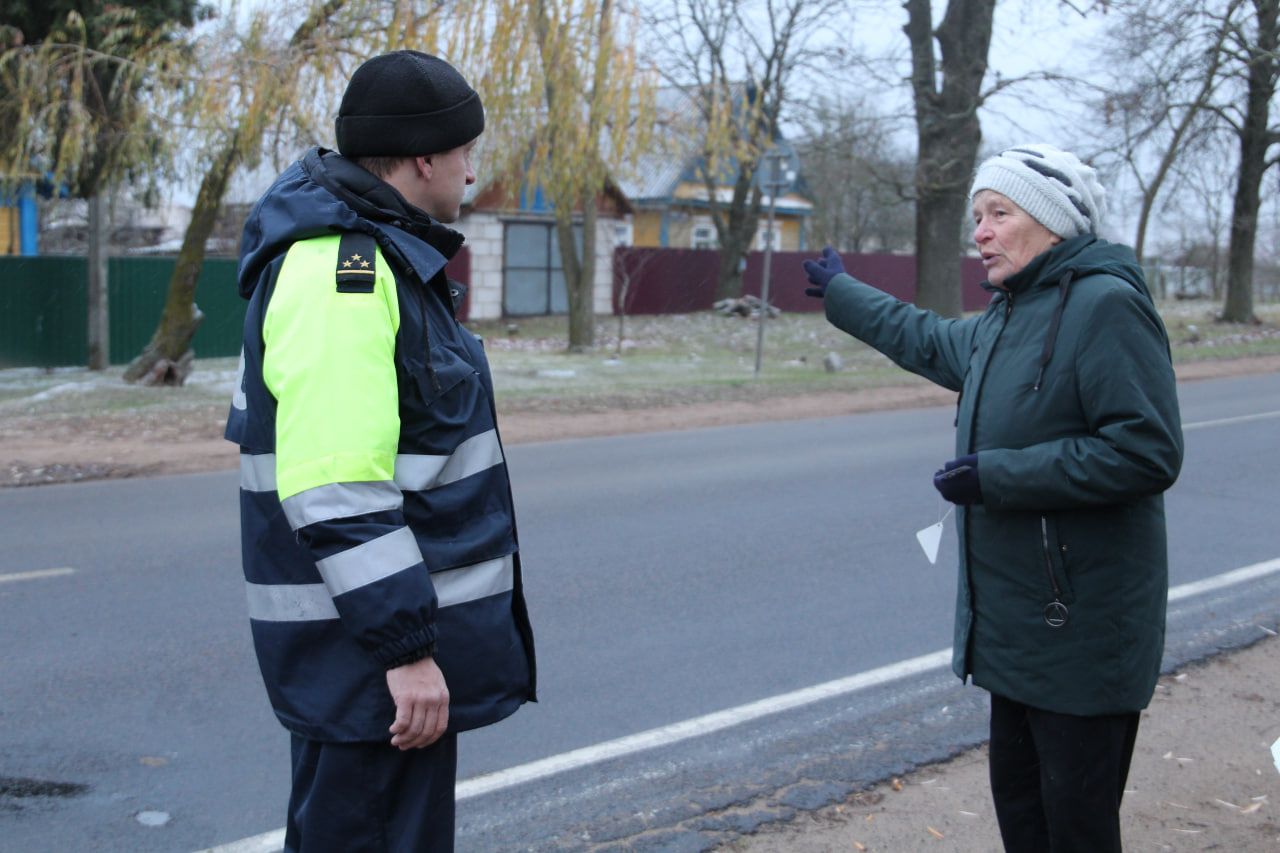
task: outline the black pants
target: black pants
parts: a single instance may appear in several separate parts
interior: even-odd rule
[[[289,853],[453,853],[456,763],[456,735],[447,735],[429,747],[402,752],[386,743],[325,743],[294,736],[292,740],[293,783],[289,806],[284,849]]]
[[[1139,723],[1139,713],[1098,716],[1077,716],[1041,710],[991,694],[990,781],[1002,839],[1008,853],[1121,853],[1119,810]]]

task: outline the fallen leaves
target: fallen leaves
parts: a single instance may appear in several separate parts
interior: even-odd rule
[[[1266,800],[1266,795],[1252,798],[1251,804],[1247,806],[1242,806],[1218,798],[1214,798],[1213,802],[1227,809],[1234,811],[1239,814],[1250,814],[1259,811]]]

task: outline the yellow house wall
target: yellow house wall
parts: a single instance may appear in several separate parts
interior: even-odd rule
[[[19,212],[17,208],[9,207],[0,207],[0,255],[12,255],[20,253],[20,227]]]
[[[787,218],[778,220],[777,224],[780,225],[780,249],[783,251],[797,251],[800,247],[800,221],[797,219]]]
[[[633,227],[632,244],[637,247],[659,247],[661,243],[661,212],[657,211],[646,210],[636,212],[633,217]]]
[[[692,233],[695,217],[705,218],[705,211],[688,208],[682,210],[676,207],[669,218],[667,230],[668,248],[689,248],[692,243]],[[636,247],[661,247],[662,211],[644,210],[634,213],[632,243]],[[800,249],[801,220],[797,217],[786,215],[778,215],[775,220],[781,231],[781,249],[785,251],[796,251]],[[762,215],[759,228],[764,229],[765,219]]]

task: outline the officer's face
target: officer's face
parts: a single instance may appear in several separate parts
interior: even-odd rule
[[[477,140],[473,140],[467,144],[447,151],[422,157],[425,167],[423,175],[422,193],[419,206],[438,222],[450,223],[458,220],[465,188],[477,180],[470,159]]]

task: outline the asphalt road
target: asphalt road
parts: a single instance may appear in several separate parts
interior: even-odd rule
[[[933,664],[909,676],[893,668],[950,646],[955,536],[948,528],[937,566],[926,562],[913,535],[943,513],[928,478],[952,452],[951,408],[934,408],[829,419],[517,446],[508,451],[519,513],[529,601],[538,642],[541,701],[492,729],[463,736],[460,771],[461,787],[458,849],[478,851],[578,847],[696,850],[799,808],[814,808],[881,777],[957,751],[983,739],[984,696]],[[0,491],[0,835],[2,850],[193,850],[257,835],[283,825],[289,743],[268,709],[250,648],[238,554],[235,474],[211,474]],[[1275,510],[1280,469],[1280,374],[1191,383],[1180,387],[1188,451],[1182,478],[1168,496],[1172,586],[1280,557]],[[1280,575],[1274,574],[1171,604],[1169,665],[1256,637],[1255,623],[1280,614]],[[787,709],[673,729],[673,725],[870,671],[886,674]],[[570,753],[563,770],[535,764],[526,783],[506,770]],[[656,728],[648,742],[599,747]]]

